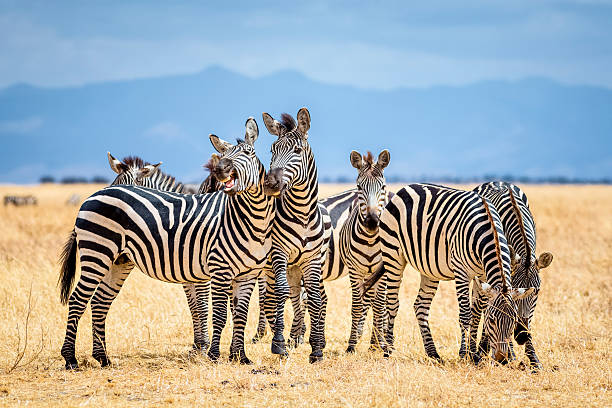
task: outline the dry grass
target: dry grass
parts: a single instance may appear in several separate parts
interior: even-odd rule
[[[73,191],[85,196],[97,188],[90,186],[42,186],[30,187],[0,186],[0,198],[5,194],[31,193],[39,197],[39,206],[27,208],[0,207],[0,405],[27,404],[39,406],[116,405],[192,405],[197,404],[259,406],[393,406],[458,406],[482,404],[486,406],[609,406],[612,371],[610,363],[612,295],[612,188],[599,186],[525,186],[538,223],[539,251],[552,251],[556,259],[543,275],[543,287],[534,324],[536,346],[545,369],[536,375],[515,367],[486,366],[475,368],[457,358],[458,342],[457,306],[453,283],[442,284],[432,308],[431,325],[439,351],[447,363],[441,367],[425,360],[423,348],[411,306],[418,286],[416,273],[405,272],[400,313],[396,327],[398,351],[389,361],[367,351],[367,341],[362,341],[355,356],[344,355],[350,322],[350,297],[347,279],[328,284],[330,298],[325,362],[312,366],[307,363],[308,347],[303,345],[283,363],[269,353],[269,335],[262,344],[246,346],[254,367],[227,363],[230,328],[224,331],[221,364],[212,364],[202,357],[190,359],[188,353],[192,337],[187,305],[180,286],[161,283],[134,272],[113,306],[107,324],[109,354],[114,367],[102,370],[91,357],[91,326],[89,312],[81,320],[76,355],[83,369],[78,372],[65,372],[60,354],[67,310],[60,305],[56,283],[58,274],[57,255],[73,224],[77,209],[63,204]],[[7,374],[17,355],[19,337],[23,343],[29,289],[32,287],[32,308],[29,320],[29,345],[19,367]],[[322,196],[341,190],[344,186],[322,186]],[[247,335],[254,334],[255,314],[251,314]],[[33,362],[26,364],[42,345],[42,352]],[[522,348],[518,356],[524,360]]]

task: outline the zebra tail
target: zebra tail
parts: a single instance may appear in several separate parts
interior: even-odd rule
[[[60,256],[60,261],[61,267],[58,282],[60,286],[60,300],[63,305],[67,304],[70,295],[72,286],[75,279],[76,271],[76,256],[77,252],[76,233],[74,228],[65,244]]]
[[[385,273],[385,271],[382,261],[379,266],[375,272],[365,279],[361,285],[362,293],[364,294],[368,292],[381,278]]]

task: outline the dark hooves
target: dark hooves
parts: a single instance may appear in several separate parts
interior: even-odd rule
[[[321,350],[316,350],[318,351],[313,351],[309,356],[309,363],[311,363],[312,364],[323,360],[323,354]]]
[[[238,362],[243,365],[251,365],[254,363],[243,353],[230,353],[230,358],[229,358],[231,362]]]
[[[355,346],[351,345],[349,345],[346,350],[346,353],[352,354],[355,353]]]
[[[207,354],[208,358],[213,362],[217,362],[220,356],[220,353],[218,352],[214,352],[209,350]]]
[[[73,359],[67,360],[66,359],[65,369],[68,370],[78,370],[79,368],[76,358]]]
[[[271,347],[271,353],[274,354],[283,355],[287,354],[284,338],[282,334],[275,334],[272,340]]]
[[[100,363],[101,367],[107,367],[111,364],[109,359],[105,356],[100,356],[98,357],[94,356],[94,360],[95,359]]]

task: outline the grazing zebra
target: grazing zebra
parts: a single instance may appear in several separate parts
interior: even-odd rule
[[[408,263],[421,273],[421,283],[414,307],[426,352],[429,358],[441,360],[432,338],[428,320],[430,306],[440,280],[455,280],[459,309],[459,320],[463,338],[470,329],[471,319],[469,288],[470,281],[475,279],[475,287],[486,295],[488,306],[485,311],[485,332],[491,341],[494,359],[506,362],[508,354],[508,342],[517,322],[517,309],[516,300],[530,294],[534,289],[512,289],[510,279],[510,254],[499,216],[494,206],[474,192],[429,184],[411,184],[401,189],[386,206],[380,221],[380,233],[383,265],[365,282],[364,289],[368,289],[384,275],[387,280],[387,302],[389,317],[386,339],[389,354],[392,350],[394,324],[399,305],[398,293],[404,269]]]
[[[358,170],[357,184],[358,188],[358,198],[339,234],[340,245],[339,249],[341,262],[348,268],[352,295],[351,318],[351,328],[347,352],[353,352],[362,332],[367,310],[371,301],[371,293],[364,294],[361,290],[364,279],[377,269],[381,261],[381,255],[379,235],[379,224],[382,213],[387,202],[386,182],[383,172],[389,163],[390,157],[388,150],[383,150],[375,163],[371,151],[362,157],[357,151],[351,151],[350,158],[352,166]],[[375,295],[373,303],[374,319],[374,327],[371,340],[371,347],[384,347],[383,327],[385,322],[385,311],[386,291],[384,280],[380,280],[376,285]]]
[[[539,369],[541,366],[533,345],[531,333],[531,323],[536,305],[541,283],[539,271],[549,266],[553,259],[553,254],[546,252],[536,258],[536,228],[533,216],[529,208],[527,197],[518,186],[503,182],[491,182],[480,185],[474,189],[479,195],[488,199],[494,204],[500,216],[504,231],[511,250],[512,287],[534,287],[536,292],[518,301],[518,322],[513,336],[519,345],[525,345],[525,352],[528,357],[532,368]],[[478,297],[474,303],[474,318],[479,319],[484,301]],[[486,352],[489,345],[484,338],[480,348]],[[513,357],[512,343],[510,343],[510,352]],[[475,338],[476,332],[471,336]]]
[[[323,356],[324,336],[321,293],[322,282],[321,278],[323,242],[324,238],[324,219],[318,204],[318,189],[317,170],[313,154],[307,139],[310,126],[310,114],[306,108],[301,108],[297,114],[297,124],[289,114],[282,114],[281,122],[274,120],[268,113],[263,113],[263,120],[269,132],[279,138],[271,146],[271,165],[265,181],[266,193],[279,198],[276,204],[276,213],[273,225],[272,248],[270,253],[272,268],[266,270],[266,290],[264,306],[268,320],[273,327],[272,354],[286,355],[286,347],[283,334],[284,328],[284,307],[289,291],[287,276],[288,266],[298,266],[301,270],[308,299],[308,306],[311,318],[310,344],[312,349],[309,359],[311,363],[321,360]]]
[[[119,256],[125,256],[144,273],[159,280],[176,283],[211,281],[213,292],[213,333],[208,355],[213,360],[218,359],[220,337],[227,320],[227,302],[233,288],[233,314],[234,328],[229,357],[244,363],[250,363],[244,352],[244,332],[250,295],[254,285],[253,277],[266,265],[271,244],[272,221],[275,214],[274,199],[264,194],[265,169],[255,154],[253,145],[258,135],[257,123],[250,117],[246,123],[246,137],[234,145],[210,134],[211,143],[222,156],[214,171],[214,177],[225,183],[223,191],[201,195],[186,195],[135,186],[111,186],[97,192],[84,202],[77,217],[74,232],[64,247],[60,277],[62,302],[69,304],[66,335],[62,351],[67,370],[79,367],[75,355],[75,341],[78,322],[89,300],[100,283],[113,287],[117,281],[125,279],[125,271],[112,266]],[[75,277],[77,247],[80,255],[81,276],[71,296],[71,287]]]
[[[7,205],[12,204],[15,206],[20,206],[35,205],[39,204],[37,198],[31,195],[26,195],[28,196],[4,196],[4,206],[9,206]]]

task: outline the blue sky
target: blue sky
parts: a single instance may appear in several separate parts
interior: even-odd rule
[[[131,79],[197,72],[210,65],[219,65],[254,78],[285,69],[296,70],[317,81],[365,88],[388,89],[399,87],[423,87],[442,84],[457,85],[488,79],[517,79],[532,76],[544,77],[571,84],[589,84],[612,88],[612,1],[468,1],[390,2],[235,2],[171,2],[139,1],[0,1],[0,88],[18,82],[54,87],[122,79]]]

